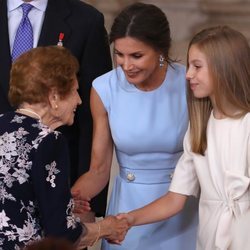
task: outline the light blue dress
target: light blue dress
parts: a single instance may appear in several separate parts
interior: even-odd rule
[[[101,76],[94,81],[93,86],[99,95],[108,114],[110,126],[120,170],[119,174],[115,179],[109,204],[107,214],[115,214],[132,210],[143,206],[165,194],[168,190],[173,172],[177,162],[183,151],[183,138],[187,128],[188,116],[186,101],[186,94],[185,67],[176,63],[168,67],[166,77],[161,86],[154,90],[146,92],[138,89],[127,81],[121,68],[119,67]],[[192,200],[187,205],[184,212],[168,220],[156,223],[131,228],[121,246],[112,245],[103,240],[102,249],[107,250],[115,249],[124,250],[194,250],[196,243],[196,234],[198,221],[197,216],[197,209],[196,202]]]

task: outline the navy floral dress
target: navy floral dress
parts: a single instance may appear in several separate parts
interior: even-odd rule
[[[69,176],[69,159],[67,145],[61,133],[52,130],[35,119],[25,115],[12,112],[0,115],[0,250],[6,250],[19,249],[33,241],[45,236],[63,237],[73,242],[76,241],[82,232],[82,227],[80,223],[72,213],[73,203],[70,192],[68,176]]]

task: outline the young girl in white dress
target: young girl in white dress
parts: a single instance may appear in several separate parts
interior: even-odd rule
[[[190,43],[188,51],[188,68],[186,76],[188,83],[188,102],[190,122],[184,141],[184,153],[178,162],[170,188],[168,193],[152,203],[144,207],[122,215],[128,218],[132,226],[156,222],[171,217],[182,209],[188,196],[200,194],[199,209],[199,226],[197,244],[197,250],[225,250],[229,248],[231,240],[230,233],[232,225],[240,216],[249,211],[250,205],[250,120],[250,51],[247,39],[240,33],[227,26],[206,29],[196,34]]]

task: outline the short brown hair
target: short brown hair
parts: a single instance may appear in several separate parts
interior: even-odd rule
[[[41,103],[46,103],[50,91],[54,88],[58,91],[59,96],[62,98],[66,97],[70,90],[77,73],[79,66],[77,59],[73,56],[69,50],[65,48],[56,46],[48,46],[46,47],[37,47],[23,54],[13,63],[10,75],[10,79],[9,100],[12,106],[16,107],[25,102],[30,104]]]

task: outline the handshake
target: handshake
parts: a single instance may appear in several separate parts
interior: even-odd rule
[[[81,221],[83,225],[83,230],[82,235],[76,244],[77,245],[77,249],[81,249],[90,246],[94,245],[98,240],[103,238],[107,240],[110,244],[121,244],[125,237],[128,231],[133,224],[133,217],[127,213],[123,213],[115,216],[111,215],[106,217],[98,222],[90,223],[85,222]],[[81,218],[81,214],[83,214],[91,210],[88,200],[84,200],[79,197],[77,193],[73,193],[75,207],[74,208],[74,213]]]
[[[80,249],[85,248],[85,247],[94,245],[99,239],[104,238],[110,243],[113,244],[121,244],[125,237],[127,232],[131,226],[132,224],[132,218],[127,214],[120,214],[116,216],[108,216],[104,218],[104,219],[94,223],[83,223],[83,230],[84,228],[81,238],[78,240],[77,245],[78,249]]]

